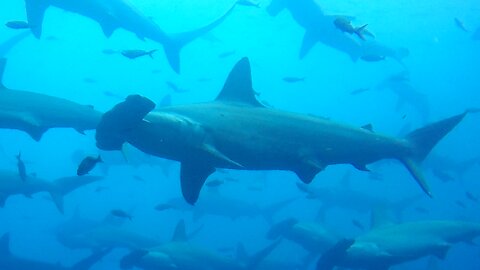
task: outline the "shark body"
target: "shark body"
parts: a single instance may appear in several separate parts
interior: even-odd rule
[[[146,98],[136,95],[129,96],[126,101],[118,104],[103,116],[96,133],[97,147],[104,150],[120,150],[125,141],[149,154],[181,162],[181,185],[184,198],[192,204],[197,201],[201,188],[208,176],[218,168],[249,170],[286,170],[295,172],[303,182],[310,183],[318,173],[329,165],[338,164],[351,164],[359,170],[368,171],[366,165],[382,159],[395,159],[402,162],[425,192],[431,196],[429,188],[419,168],[419,164],[436,144],[465,117],[466,112],[413,131],[404,138],[396,138],[373,132],[367,129],[340,124],[324,118],[281,111],[265,107],[256,100],[252,84],[249,59],[245,58],[238,62],[229,75],[223,89],[215,101],[204,103],[164,107],[152,113],[155,104]]]

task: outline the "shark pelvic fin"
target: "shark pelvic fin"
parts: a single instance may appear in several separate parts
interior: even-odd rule
[[[31,27],[31,30],[33,34],[36,38],[40,38],[42,34],[43,21],[45,12],[49,5],[48,5],[47,1],[30,0],[26,0],[26,11],[27,15],[28,23]]]
[[[222,90],[218,96],[217,95],[216,101],[228,102],[232,102],[250,105],[253,106],[263,107],[263,105],[257,100],[255,96],[255,92],[252,87],[251,68],[250,64],[249,59],[245,57],[238,61],[231,71],[226,81]]]
[[[209,175],[213,173],[215,170],[213,167],[206,164],[198,163],[191,161],[182,162],[181,167],[181,171],[180,175],[181,181],[181,187],[183,196],[188,203],[193,205],[198,199],[201,189]]]

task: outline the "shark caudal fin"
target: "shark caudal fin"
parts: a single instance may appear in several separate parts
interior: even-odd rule
[[[227,12],[209,24],[202,27],[194,30],[176,34],[170,35],[170,40],[163,43],[166,56],[169,63],[172,68],[176,73],[180,74],[180,52],[183,47],[194,40],[206,34],[223,22],[231,13],[236,5],[236,3],[231,6]]]
[[[426,194],[432,196],[431,192],[425,179],[422,173],[419,165],[426,157],[437,143],[462,121],[462,120],[470,110],[463,113],[437,122],[415,130],[407,135],[406,138],[411,144],[412,153],[408,156],[400,158],[400,160],[405,166]]]
[[[356,242],[351,239],[343,239],[338,242],[331,248],[322,254],[321,258],[317,261],[316,270],[333,270],[334,268],[347,254],[348,249]]]
[[[129,95],[125,101],[118,104],[103,115],[96,129],[96,144],[99,149],[104,150],[121,150],[129,131],[138,126],[147,114],[154,109],[155,105],[152,101],[139,95]]]
[[[33,34],[36,38],[40,38],[42,34],[44,14],[49,5],[47,1],[31,0],[25,0],[28,23],[31,27],[30,28]]]
[[[97,263],[105,256],[110,253],[113,248],[108,248],[98,251],[96,251],[88,257],[78,262],[74,265],[67,269],[76,270],[87,270]]]

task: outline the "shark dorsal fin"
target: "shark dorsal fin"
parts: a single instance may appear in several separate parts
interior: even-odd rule
[[[186,230],[185,222],[184,220],[180,220],[176,225],[174,233],[172,237],[172,241],[180,242],[184,242],[187,241]]]
[[[3,84],[3,78],[6,65],[7,60],[5,59],[7,58],[0,58],[0,90],[6,89],[5,88],[5,86]]]
[[[0,239],[0,256],[4,257],[10,255],[10,250],[9,245],[10,239],[10,235],[9,233],[5,233]]]
[[[222,90],[218,96],[217,95],[216,101],[232,102],[245,104],[255,106],[264,107],[255,97],[255,92],[252,87],[251,69],[249,59],[245,57],[238,61],[231,71],[226,81]]]

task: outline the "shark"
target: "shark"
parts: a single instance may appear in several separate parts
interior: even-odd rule
[[[0,44],[0,57],[3,57],[14,47],[28,36],[31,34],[28,32],[23,32],[13,36]]]
[[[269,230],[266,237],[272,241],[281,237],[296,243],[302,247],[312,255],[316,257],[332,247],[338,242],[340,238],[336,233],[319,223],[315,222],[300,221],[294,218],[289,218],[273,225]]]
[[[29,270],[33,269],[40,270],[88,270],[111,251],[106,249],[94,253],[88,257],[76,263],[70,267],[65,267],[58,263],[53,263],[38,261],[31,259],[23,258],[16,255],[12,254],[9,247],[10,239],[10,233],[5,233],[0,239],[0,269],[5,270]]]
[[[86,105],[82,105],[65,99],[34,92],[10,89],[3,85],[3,77],[7,61],[5,58],[0,58],[0,128],[21,130],[29,134],[35,141],[39,141],[47,130],[51,128],[72,128],[82,134],[87,130],[95,129],[101,118],[102,113],[96,110],[92,106]]]
[[[58,209],[62,214],[64,211],[64,206],[63,197],[69,193],[85,185],[101,180],[103,177],[96,176],[70,177],[65,177],[52,181],[45,180],[37,177],[29,176],[23,182],[17,171],[0,170],[0,207],[4,207],[7,199],[13,195],[23,195],[30,198],[34,194],[42,192],[48,192],[51,196],[52,200]]]
[[[161,108],[152,113],[156,104],[147,98],[139,95],[131,95],[104,114],[96,130],[96,145],[101,150],[121,150],[123,144],[127,142],[145,153],[181,162],[180,179],[182,195],[190,205],[195,203],[206,180],[217,168],[244,170],[277,170],[292,171],[305,183],[311,183],[315,176],[329,165],[340,164],[350,164],[362,171],[368,171],[367,165],[383,159],[392,159],[400,161],[407,169],[425,193],[432,196],[429,186],[420,169],[420,163],[437,143],[455,127],[468,114],[470,110],[415,130],[402,138],[397,138],[372,131],[364,128],[343,124],[321,117],[288,112],[266,107],[256,99],[252,84],[250,61],[246,58],[241,58],[230,72],[221,92],[213,102],[179,105]]]
[[[340,18],[344,18],[346,16],[326,15],[318,4],[313,0],[272,0],[267,8],[268,13],[272,16],[276,16],[282,11],[287,9],[293,18],[305,31],[299,55],[300,59],[304,58],[315,45],[319,42],[346,54],[354,61],[361,59],[367,61],[379,61],[389,57],[401,62],[404,57],[408,56],[408,49],[402,48],[396,49],[390,48],[374,40],[361,41],[339,30],[335,25],[335,21]]]
[[[172,34],[168,34],[157,25],[152,18],[147,17],[139,10],[126,0],[85,0],[81,1],[73,0],[25,0],[28,22],[35,37],[40,38],[42,33],[42,26],[46,10],[51,6],[86,17],[98,22],[102,29],[105,36],[110,37],[116,29],[123,29],[132,33],[142,40],[148,39],[162,44],[168,61],[172,69],[179,74],[180,71],[180,51],[185,45],[198,38],[206,34],[224,21],[231,12],[236,4],[233,4],[229,10],[217,19],[210,23],[200,28],[185,32]]]
[[[476,237],[480,236],[480,223],[472,222],[449,220],[430,220],[428,221],[415,221],[398,224],[385,224],[375,227],[368,232],[353,239],[345,239],[340,241],[328,251],[324,253],[318,262],[317,267],[318,270],[325,270],[334,269],[335,266],[356,269],[381,270],[385,270],[395,265],[414,260],[427,256],[434,256],[444,260],[451,246],[462,242],[471,243]]]
[[[221,255],[197,245],[190,243],[186,241],[185,224],[183,220],[177,223],[172,240],[160,246],[146,250],[137,250],[127,255],[122,259],[120,264],[122,269],[130,269],[134,267],[142,269],[165,269],[190,270],[194,269],[203,270],[221,270],[225,269],[238,270],[242,270],[255,269],[277,246],[280,242],[276,241],[243,261]]]

